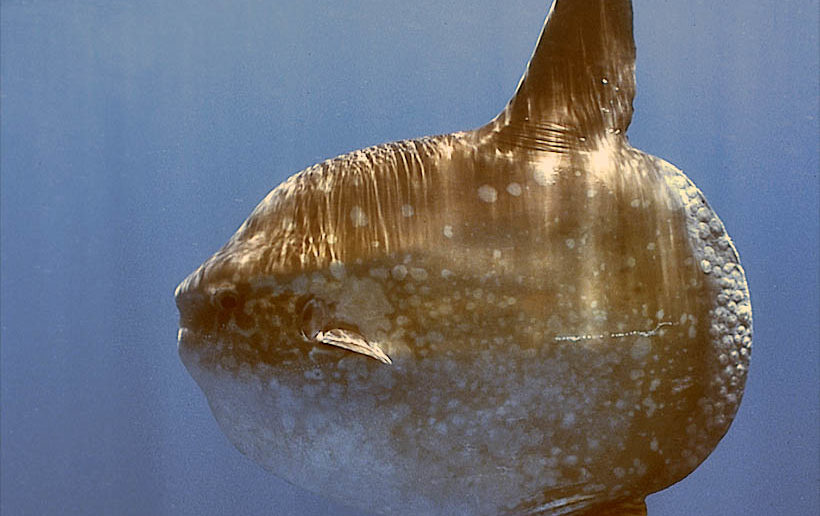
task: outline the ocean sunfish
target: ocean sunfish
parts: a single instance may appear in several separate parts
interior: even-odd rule
[[[752,316],[746,280],[734,245],[699,189],[677,167],[631,147],[626,137],[635,89],[631,2],[627,0],[555,0],[527,69],[507,107],[489,123],[474,130],[379,145],[343,155],[298,172],[269,193],[223,248],[185,279],[175,291],[181,319],[178,342],[181,359],[204,392],[222,430],[240,451],[276,475],[306,489],[376,515],[443,514],[646,514],[645,497],[684,478],[708,456],[728,429],[741,400],[751,350]]]

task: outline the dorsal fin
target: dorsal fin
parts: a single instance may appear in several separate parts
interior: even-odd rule
[[[559,152],[577,144],[606,134],[625,134],[632,117],[632,104],[635,88],[634,72],[635,50],[632,28],[632,9],[630,0],[555,0],[550,11],[533,55],[515,94],[505,109],[486,129],[496,132],[498,144]]]

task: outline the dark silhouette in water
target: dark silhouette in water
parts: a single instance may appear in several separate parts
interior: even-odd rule
[[[699,190],[674,166],[632,148],[626,139],[635,88],[631,2],[616,0],[558,0],[553,6],[526,73],[507,108],[488,124],[475,130],[372,147],[320,163],[293,176],[266,197],[227,244],[177,287],[180,356],[203,390],[222,429],[241,451],[286,480],[351,505],[382,514],[644,514],[644,497],[683,478],[702,462],[728,429],[742,396],[751,343],[751,311],[744,273],[731,240]]]

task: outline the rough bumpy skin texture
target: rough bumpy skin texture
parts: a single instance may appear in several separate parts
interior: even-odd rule
[[[631,148],[625,137],[634,89],[631,7],[628,1],[559,0],[553,7],[530,66],[513,100],[496,119],[478,130],[368,148],[307,168],[270,192],[228,243],[178,287],[180,356],[204,391],[220,426],[239,449],[277,475],[313,491],[378,514],[641,514],[645,496],[679,481],[705,459],[728,428],[741,399],[751,344],[751,310],[744,275],[730,238],[701,193],[675,166]]]

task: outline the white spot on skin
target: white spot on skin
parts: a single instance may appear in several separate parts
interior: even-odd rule
[[[574,249],[575,245],[575,240],[573,239],[566,239],[565,242],[566,246],[570,249]]]
[[[511,183],[507,186],[506,191],[511,195],[515,197],[519,197],[522,193],[522,189],[521,185],[515,182],[514,182],[512,183]]]
[[[480,199],[484,202],[488,203],[492,203],[496,202],[497,198],[497,192],[495,188],[489,185],[484,185],[478,188],[478,195]]]
[[[368,221],[367,214],[358,206],[353,206],[350,212],[350,218],[352,223],[354,227],[362,227],[367,225]]]
[[[406,277],[408,272],[406,266],[401,264],[394,266],[391,272],[394,279],[401,281]]]
[[[386,269],[382,268],[373,268],[375,269],[370,269],[369,273],[371,277],[372,277],[383,280],[387,279],[389,275],[389,273]]]
[[[548,186],[553,183],[552,175],[546,170],[542,168],[539,168],[533,171],[533,178],[536,183],[541,186]]]
[[[401,206],[401,212],[402,216],[408,218],[413,216],[414,214],[414,209],[412,205],[408,204],[405,204]]]
[[[409,272],[411,277],[416,281],[423,281],[427,279],[428,275],[426,270],[422,268],[411,268]]]
[[[568,466],[574,466],[578,464],[578,457],[575,455],[568,455],[564,460],[564,464]]]
[[[443,233],[446,238],[452,238],[454,233],[453,231],[453,227],[450,225],[445,225],[443,229]]]
[[[340,280],[344,279],[345,275],[345,267],[343,262],[339,261],[334,261],[330,263],[329,269],[331,274],[336,280]]]
[[[336,244],[337,240],[337,239],[336,235],[332,234],[328,234],[330,235],[327,235],[326,240],[329,245],[333,245]]]
[[[642,401],[643,406],[647,408],[646,413],[648,417],[652,417],[657,407],[656,403],[654,401],[651,397],[647,397]]]
[[[441,272],[441,277],[445,279],[448,279],[454,276],[454,273],[451,271],[447,269],[443,269]]]
[[[638,360],[645,358],[649,353],[651,349],[651,342],[649,338],[644,336],[642,336],[637,339],[635,343],[631,349],[631,355],[633,359]]]

